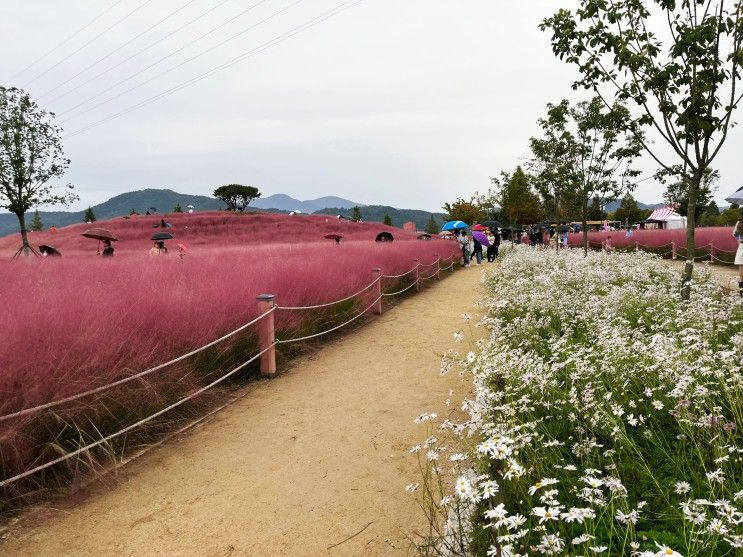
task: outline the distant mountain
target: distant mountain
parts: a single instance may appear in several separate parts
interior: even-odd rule
[[[360,206],[362,220],[366,222],[382,222],[386,213],[391,217],[393,226],[400,227],[406,222],[411,221],[415,222],[418,230],[424,230],[432,214],[439,228],[446,222],[446,215],[443,213],[433,213],[421,210],[405,209],[399,209],[388,206],[369,205],[364,207]],[[336,208],[325,208],[315,213],[318,214],[324,214],[339,215],[350,218],[352,211],[351,209],[335,207]]]
[[[329,207],[337,207],[347,209],[351,209],[355,206],[363,207],[364,205],[342,198],[332,196],[324,197],[312,200],[301,201],[284,194],[275,194],[267,197],[258,198],[252,202],[250,206],[259,209],[274,209],[286,211],[300,211],[304,213],[313,213]]]
[[[92,209],[97,219],[104,220],[129,214],[133,209],[142,214],[151,208],[155,208],[160,213],[168,213],[172,211],[176,204],[180,204],[185,212],[188,205],[193,205],[196,211],[221,210],[226,206],[222,201],[211,197],[183,194],[178,193],[168,189],[146,189],[118,195],[101,204],[93,206]],[[84,211],[71,212],[59,211],[39,211],[40,216],[45,229],[52,225],[60,227],[83,222]],[[16,215],[4,213],[0,215],[0,237],[18,231],[18,223]],[[33,210],[27,214],[27,226],[33,217]]]
[[[619,207],[621,203],[621,200],[617,200],[606,203],[604,210],[609,213],[615,212]],[[641,202],[637,201],[637,204],[640,209],[649,210],[647,209],[653,210],[656,208],[667,205],[667,203],[646,204]]]

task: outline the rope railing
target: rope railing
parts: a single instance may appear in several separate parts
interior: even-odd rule
[[[345,322],[330,329],[322,332],[292,339],[281,339],[283,340],[276,339],[275,344],[286,344],[309,340],[334,332],[346,326],[355,321],[365,314],[370,310],[381,300],[381,295],[369,306],[364,310],[354,317]]]
[[[230,338],[252,326],[259,324],[258,336],[260,351],[249,359],[215,380],[162,409],[129,425],[64,455],[0,481],[0,488],[59,464],[102,445],[151,421],[197,397],[245,368],[260,358],[261,373],[272,376],[275,372],[275,354],[276,346],[310,340],[329,334],[349,325],[373,309],[376,314],[382,314],[381,298],[399,295],[419,285],[420,281],[438,276],[441,270],[453,269],[457,256],[453,255],[443,261],[451,261],[448,267],[441,269],[442,258],[437,255],[436,261],[422,266],[418,260],[412,270],[400,275],[382,275],[380,268],[373,271],[376,275],[373,281],[357,292],[340,300],[309,306],[281,306],[274,303],[274,297],[270,295],[258,296],[260,315],[232,331],[208,343],[178,357],[138,373],[83,392],[0,416],[0,422],[47,410],[95,394],[103,392],[141,378],[198,354]],[[353,299],[377,286],[376,296],[373,302],[362,311],[350,319],[325,331],[292,339],[276,339],[275,334],[274,313],[278,310],[306,310],[330,307]],[[417,274],[411,285],[397,292],[383,293],[381,285],[383,279],[400,279],[417,271],[422,267],[433,267],[438,266],[433,274],[422,277]]]
[[[275,307],[263,313],[251,321],[228,333],[194,350],[163,363],[138,373],[104,385],[80,393],[14,412],[0,417],[0,422],[48,409],[86,397],[95,394],[103,392],[141,378],[179,362],[199,353],[239,333],[257,323],[275,311]]]
[[[726,265],[734,265],[733,261],[729,259],[723,259],[717,256],[718,253],[731,255],[737,254],[737,250],[727,250],[716,247],[712,242],[699,246],[695,246],[695,253],[692,257],[688,257],[688,253],[684,244],[678,244],[674,242],[656,245],[647,245],[636,242],[632,244],[609,245],[610,249],[619,250],[643,249],[665,258],[669,256],[674,259],[689,259],[695,261],[705,261],[711,263],[717,262]],[[607,248],[606,242],[596,242],[588,241],[589,248],[602,250]],[[669,251],[657,251],[669,246],[673,248]],[[700,251],[703,252],[699,255],[695,254]]]
[[[281,310],[304,310],[319,309],[334,306],[350,300],[362,294],[377,284],[384,277],[379,276],[367,286],[355,293],[342,299],[326,303],[309,306],[301,306],[297,307],[285,306],[274,306],[274,309]]]
[[[11,477],[0,481],[0,488],[10,484],[72,458],[110,441],[128,432],[133,430],[177,407],[182,405],[227,379],[237,373],[275,347],[274,343],[216,380],[201,388],[172,404],[137,422],[104,437],[98,440],[57,458]]]

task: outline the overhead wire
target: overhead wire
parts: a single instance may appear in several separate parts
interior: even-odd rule
[[[47,102],[52,103],[63,98],[96,80],[147,51],[161,43],[200,20],[230,1],[231,0],[222,0],[221,2],[203,12],[199,15],[152,43],[104,70],[89,78],[66,92],[51,99]]]
[[[61,83],[37,97],[37,99],[41,99],[72,81],[90,69],[96,66],[124,48],[128,46],[138,39],[145,35],[182,11],[192,4],[200,0],[188,0],[188,1],[135,36],[128,40],[123,44],[108,53],[87,66]]]
[[[99,33],[72,52],[45,70],[23,85],[24,88],[33,83],[71,58],[91,44],[99,38],[110,31],[117,26],[125,21],[134,14],[152,2],[154,0],[145,0],[142,3]]]
[[[63,111],[57,112],[58,116],[70,113],[98,98],[108,92],[138,76],[164,61],[172,57],[215,32],[261,5],[271,0],[260,0],[244,10],[203,34],[193,40],[153,62],[144,68],[121,80],[70,108]],[[85,113],[107,102],[112,99],[109,99],[93,107],[85,110],[74,116],[76,117],[80,114]],[[134,89],[129,89],[111,98],[113,99]]]
[[[82,32],[84,31],[104,16],[124,0],[117,0],[87,23],[78,29],[66,38],[22,69],[10,77],[9,80],[13,80],[24,73],[52,53],[69,42]]]
[[[138,109],[146,105],[161,99],[203,80],[221,71],[241,62],[285,41],[309,29],[334,17],[364,1],[365,0],[347,0],[328,11],[296,27],[261,45],[243,53],[216,67],[181,83],[112,115],[65,135],[65,139],[74,137]]]

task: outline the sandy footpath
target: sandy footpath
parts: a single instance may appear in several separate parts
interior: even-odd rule
[[[416,457],[407,450],[424,439],[426,431],[412,421],[420,412],[443,412],[450,388],[461,394],[452,398],[459,401],[466,386],[456,374],[439,375],[440,355],[453,345],[452,332],[463,327],[459,314],[471,311],[479,290],[480,268],[464,269],[404,301],[355,332],[287,365],[276,379],[250,384],[247,396],[209,419],[206,423],[137,459],[83,500],[63,508],[35,510],[10,529],[0,547],[0,555],[46,556],[151,555],[185,556],[412,555],[406,535],[424,524],[424,517],[404,486],[419,479]]]

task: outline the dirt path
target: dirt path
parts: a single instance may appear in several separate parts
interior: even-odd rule
[[[450,388],[460,393],[466,387],[456,375],[439,375],[440,354],[453,346],[452,332],[461,327],[460,314],[470,311],[479,289],[480,269],[473,267],[432,285],[419,295],[412,296],[354,333],[327,346],[311,356],[298,359],[277,378],[252,384],[248,395],[215,416],[199,428],[169,442],[127,466],[113,485],[100,487],[83,501],[68,508],[36,511],[6,533],[0,555],[137,555],[259,556],[288,555],[404,555],[412,553],[405,535],[425,522],[412,497],[405,492],[405,486],[419,478],[416,458],[407,449],[425,438],[425,430],[412,422],[420,412],[443,411]]]

